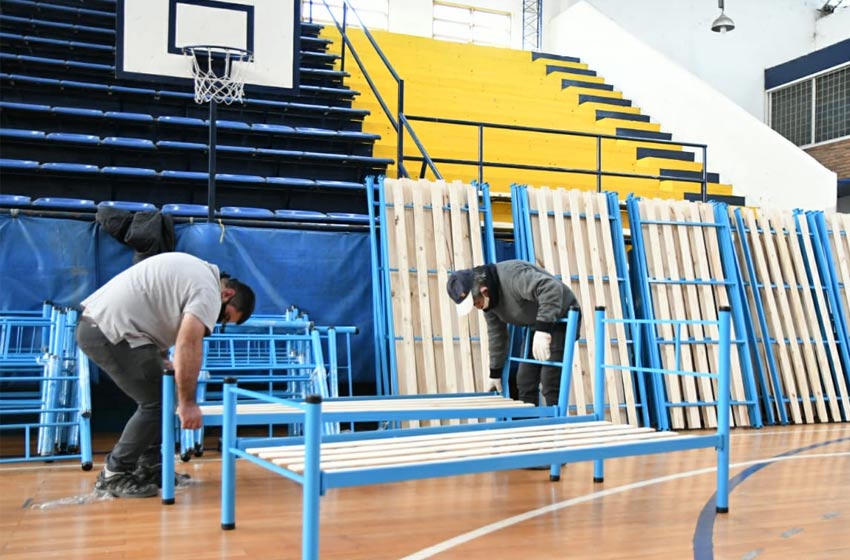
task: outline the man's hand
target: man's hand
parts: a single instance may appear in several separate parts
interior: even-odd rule
[[[495,392],[501,394],[502,392],[502,380],[499,378],[490,378],[487,380],[489,384],[487,391],[490,392]]]
[[[180,420],[181,428],[186,429],[198,429],[202,427],[203,423],[201,409],[195,402],[188,404],[179,404],[177,408],[177,414]]]
[[[536,331],[533,337],[532,346],[532,353],[535,360],[544,361],[548,361],[550,357],[551,334],[540,331]]]

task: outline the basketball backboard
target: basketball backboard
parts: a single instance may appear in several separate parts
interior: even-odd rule
[[[184,83],[191,88],[192,80],[192,61],[183,52],[184,47],[194,45],[211,45],[249,50],[253,55],[251,62],[239,62],[247,89],[293,90],[298,87],[298,65],[300,30],[300,2],[296,0],[118,0],[116,39],[116,76],[126,78]]]

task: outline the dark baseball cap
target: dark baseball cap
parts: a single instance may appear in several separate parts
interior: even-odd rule
[[[473,299],[470,293],[473,285],[474,274],[471,269],[457,270],[449,277],[447,284],[447,291],[449,296],[457,305],[457,312],[459,316],[465,316],[473,309]]]

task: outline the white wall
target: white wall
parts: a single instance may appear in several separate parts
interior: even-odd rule
[[[724,34],[712,32],[709,26],[720,13],[717,0],[587,0],[589,4],[650,46],[664,54],[708,83],[757,118],[765,121],[764,70],[850,37],[850,6],[843,6],[830,16],[820,18],[817,10],[826,0],[725,0],[725,12],[736,24],[734,31]],[[580,0],[560,0],[547,5],[544,35],[544,50],[551,50],[563,29],[550,24],[556,18],[562,22],[561,13]]]
[[[551,19],[547,50],[579,57],[640,107],[677,140],[708,144],[708,171],[720,172],[722,181],[732,183],[735,194],[745,196],[747,205],[779,208],[834,209],[836,204],[836,176],[804,152],[768,127],[752,114],[671,59],[656,50],[583,0]],[[716,50],[722,58],[744,58],[719,42]],[[714,33],[712,40],[722,41],[740,31],[736,29],[724,37]],[[704,18],[708,26],[714,16],[707,11]],[[646,0],[645,4],[658,3],[662,0]],[[683,5],[693,1],[681,0]]]

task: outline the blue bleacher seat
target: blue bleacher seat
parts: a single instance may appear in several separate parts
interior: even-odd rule
[[[97,165],[70,163],[50,162],[40,164],[40,169],[50,172],[71,173],[82,173],[91,174],[100,172],[100,168]]]
[[[327,220],[327,215],[322,212],[316,211],[284,209],[279,209],[274,212],[276,217],[294,220],[315,221],[323,221]]]
[[[69,209],[80,210],[88,210],[97,209],[94,201],[86,199],[82,199],[55,197],[36,198],[32,203],[33,206],[41,206],[45,207]]]
[[[156,170],[148,168],[142,168],[122,166],[106,166],[101,169],[102,173],[109,175],[115,175],[127,177],[156,178],[158,174]]]
[[[171,204],[164,204],[161,211],[164,214],[171,214],[177,216],[206,217],[208,214],[208,208],[206,205],[194,204],[184,204],[175,203]]]
[[[50,106],[46,105],[12,102],[4,101],[0,101],[0,109],[13,109],[47,113],[51,111]]]
[[[0,168],[24,170],[38,169],[40,164],[36,161],[28,160],[11,159],[5,158],[0,158]]]
[[[196,150],[203,150],[207,149],[207,144],[195,142],[172,141],[166,140],[161,140],[156,143],[156,147],[167,149]],[[221,148],[218,145],[217,148]]]
[[[249,146],[239,146],[221,145],[217,145],[217,151],[227,153],[233,153],[254,154],[257,149]]]
[[[114,94],[117,93],[126,93],[146,95],[153,96],[157,94],[156,90],[148,88],[131,87],[127,86],[113,85],[109,87],[110,92]]]
[[[285,177],[267,177],[266,180],[267,184],[280,186],[303,187],[311,187],[316,185],[315,181],[308,179]]]
[[[337,131],[312,127],[296,127],[295,130],[299,133],[312,135],[331,136],[335,136],[338,134]]]
[[[244,122],[228,120],[216,120],[216,124],[217,128],[239,130],[248,130],[251,128],[250,125]]]
[[[364,188],[364,184],[355,182],[343,181],[321,180],[317,180],[316,185],[320,187],[341,188],[347,188],[360,189]]]
[[[156,122],[163,124],[170,124],[182,126],[206,126],[206,123],[203,119],[187,117],[164,115],[156,118]]]
[[[15,207],[28,206],[31,202],[31,198],[28,196],[20,195],[4,194],[0,194],[0,206],[5,207]]]
[[[77,144],[96,145],[100,144],[100,138],[94,135],[58,132],[46,134],[46,139],[49,141],[64,142]]]
[[[291,150],[287,150],[267,148],[257,148],[255,152],[259,155],[264,155],[286,157],[292,157],[296,158],[304,156],[306,152]]]
[[[151,203],[134,201],[114,201],[111,200],[107,201],[102,201],[98,203],[98,207],[106,206],[129,211],[153,211],[157,209],[155,205]]]
[[[223,217],[246,218],[268,218],[276,216],[271,210],[261,208],[226,206],[220,209],[220,215]]]
[[[106,146],[139,149],[148,149],[153,150],[157,148],[151,140],[139,138],[115,137],[106,137],[102,139],[102,144]]]
[[[176,170],[164,170],[160,172],[160,177],[164,179],[193,180],[202,180],[206,181],[208,178],[208,173]]]
[[[327,214],[328,218],[334,221],[354,222],[363,223],[369,223],[369,217],[368,215],[352,213],[334,212],[328,212]]]
[[[50,82],[59,82],[60,87],[96,91],[108,93],[111,88],[107,85],[98,83],[84,82],[73,80],[50,80]]]
[[[255,123],[251,125],[252,130],[259,132],[273,133],[284,134],[292,134],[295,130],[293,127],[284,125],[274,124],[259,123]]]
[[[55,115],[63,115],[99,118],[104,116],[103,111],[96,109],[71,107],[54,106],[51,110]]]
[[[4,128],[0,130],[0,137],[13,138],[24,140],[43,140],[46,136],[45,132],[36,130],[10,129]]]
[[[265,183],[266,179],[260,176],[240,174],[221,173],[217,173],[215,177],[217,181],[245,183]]]
[[[152,115],[141,113],[114,111],[108,111],[104,113],[104,117],[108,119],[141,122],[153,122],[154,118]]]

